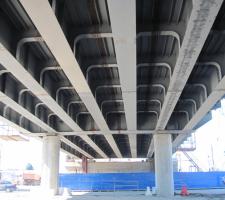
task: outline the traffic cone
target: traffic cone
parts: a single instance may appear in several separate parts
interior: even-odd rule
[[[182,186],[181,191],[181,196],[188,196],[189,194],[186,186]]]

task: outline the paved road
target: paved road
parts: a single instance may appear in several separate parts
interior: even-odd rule
[[[0,199],[3,200],[37,200],[71,200],[118,200],[150,200],[148,199],[157,200],[168,200],[168,198],[163,198],[146,196],[145,197],[144,192],[89,192],[91,193],[83,192],[73,192],[73,196],[71,197],[65,196],[61,196],[49,197],[43,196],[38,188],[33,187],[31,188],[25,188],[21,189],[21,187],[19,191],[11,192],[13,193],[0,192]],[[182,197],[178,195],[177,195],[171,199],[178,200],[206,200],[210,199],[217,200],[224,200],[225,198],[225,190],[198,190],[194,191],[189,191],[193,194],[187,197]]]

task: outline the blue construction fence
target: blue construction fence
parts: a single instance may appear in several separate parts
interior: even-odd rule
[[[94,174],[60,174],[60,187],[64,187],[68,188],[72,190],[85,191],[111,191],[132,190],[146,190],[147,186],[151,187],[155,187],[155,177],[154,173],[96,173]],[[225,188],[225,172],[174,172],[174,181],[175,189],[181,189],[182,186],[186,186],[190,189],[202,189]]]

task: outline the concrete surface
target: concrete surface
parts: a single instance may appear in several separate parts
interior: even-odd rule
[[[200,190],[190,191],[191,195],[187,197],[182,197],[179,195],[174,196],[176,197],[170,198],[163,198],[150,196],[146,196],[144,195],[145,191],[132,192],[134,191],[128,192],[72,192],[73,196],[72,197],[64,196],[54,196],[56,197],[45,196],[39,192],[38,193],[37,186],[36,188],[32,188],[29,190],[20,190],[12,193],[0,192],[0,199],[3,200],[36,200],[42,199],[43,200],[97,200],[115,200],[119,199],[120,200],[145,200],[149,199],[156,200],[172,199],[193,200],[206,200],[210,199],[217,200],[224,200],[225,198],[225,189],[221,190]]]
[[[173,173],[172,152],[172,138],[170,134],[155,134],[153,137],[155,152],[155,181],[157,190],[157,194],[158,194],[165,197],[173,196],[174,192],[174,184]]]
[[[131,172],[146,172],[153,171],[154,169],[154,163],[153,161],[143,162],[97,162],[89,161],[88,164],[88,173],[112,173]]]

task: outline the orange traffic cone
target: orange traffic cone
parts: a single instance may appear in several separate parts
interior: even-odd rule
[[[182,186],[181,191],[181,196],[188,196],[189,194],[186,186]]]

